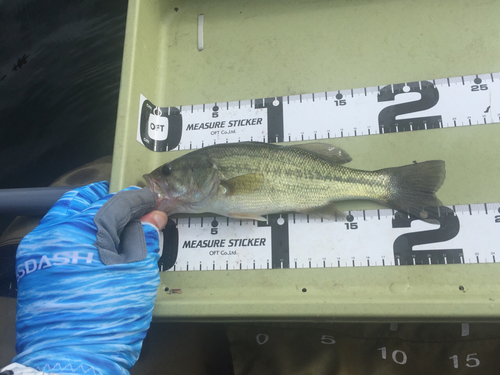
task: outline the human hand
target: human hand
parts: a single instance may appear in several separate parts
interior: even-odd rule
[[[24,237],[17,251],[18,300],[16,325],[17,355],[13,361],[42,371],[63,374],[127,374],[138,358],[142,344],[150,323],[159,280],[158,268],[159,248],[162,239],[160,230],[166,225],[167,217],[163,212],[153,211],[156,204],[156,196],[148,189],[130,188],[116,194],[108,194],[108,182],[99,182],[68,192],[60,199],[41,221],[38,227]]]

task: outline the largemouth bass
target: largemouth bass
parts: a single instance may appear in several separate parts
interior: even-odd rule
[[[330,218],[342,215],[335,205],[337,201],[352,200],[368,200],[377,202],[394,209],[425,219],[427,214],[424,208],[441,206],[441,203],[435,194],[445,179],[445,161],[436,160],[374,171],[357,170],[341,165],[351,160],[350,156],[341,149],[321,142],[287,146],[253,142],[238,143],[213,145],[196,150],[165,164],[144,176],[150,189],[158,196],[158,209],[170,214],[210,213],[240,219],[267,220],[261,215],[294,212]]]

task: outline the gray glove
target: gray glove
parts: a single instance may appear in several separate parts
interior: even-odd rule
[[[149,189],[145,188],[140,190],[133,190],[123,191],[115,195],[104,204],[95,215],[94,222],[97,228],[96,241],[94,244],[98,249],[101,261],[106,265],[136,262],[145,259],[148,253],[142,225],[138,219],[155,208],[157,201],[155,194]]]

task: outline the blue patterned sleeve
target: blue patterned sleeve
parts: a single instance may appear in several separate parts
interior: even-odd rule
[[[137,262],[105,266],[100,260],[98,251],[95,247],[96,229],[93,219],[97,211],[111,196],[106,182],[100,182],[66,193],[45,216],[38,227],[25,237],[18,247],[16,269],[18,284],[18,299],[16,324],[17,354],[13,361],[42,371],[63,374],[127,374],[138,358],[143,340],[149,327],[158,286],[159,232],[153,225],[142,223],[148,252],[145,259]]]

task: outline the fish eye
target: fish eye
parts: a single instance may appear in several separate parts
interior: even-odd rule
[[[172,168],[170,164],[164,164],[161,169],[161,172],[163,176],[169,176],[171,174],[172,170]]]

